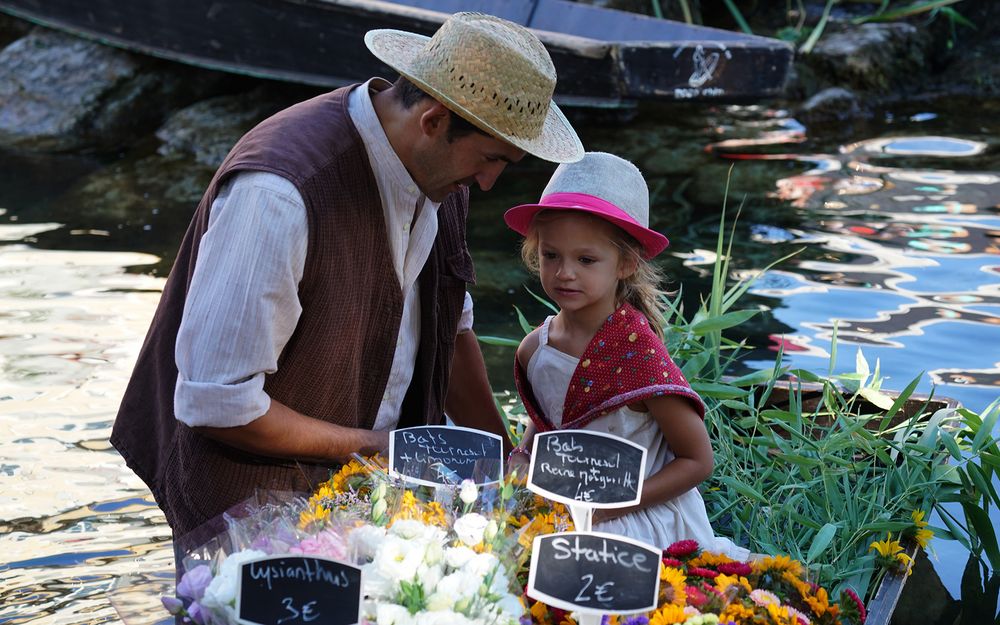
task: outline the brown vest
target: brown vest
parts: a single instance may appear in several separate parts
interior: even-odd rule
[[[255,494],[255,490],[308,491],[328,476],[330,467],[256,456],[205,438],[174,418],[173,396],[177,373],[174,355],[175,341],[200,242],[207,227],[210,207],[223,183],[236,171],[257,170],[278,174],[295,183],[307,207],[309,236],[303,277],[297,292],[303,308],[297,327],[278,359],[278,371],[266,377],[264,389],[271,397],[308,416],[349,427],[372,428],[383,395],[395,349],[404,304],[398,280],[392,265],[378,189],[362,142],[347,112],[348,87],[302,102],[262,122],[239,141],[222,164],[201,201],[181,245],[114,424],[111,442],[149,487],[177,536],[185,534]],[[474,281],[473,265],[464,240],[468,193],[450,195],[439,208],[439,233],[419,278],[421,326],[420,344],[412,382],[404,401],[400,427],[440,422],[466,284]]]

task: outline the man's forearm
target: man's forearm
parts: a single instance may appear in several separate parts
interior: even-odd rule
[[[474,332],[470,331],[457,335],[448,390],[445,405],[446,412],[457,425],[484,430],[502,436],[505,451],[509,451],[511,445],[501,417],[497,410],[489,383],[481,350]]]
[[[226,428],[206,427],[194,428],[197,432],[217,441],[254,454],[270,457],[323,463],[346,462],[352,453],[368,455],[385,450],[388,446],[388,432],[344,427],[306,416],[272,399],[270,408],[265,414],[246,425]]]

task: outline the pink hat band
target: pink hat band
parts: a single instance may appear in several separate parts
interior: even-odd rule
[[[669,245],[668,239],[663,235],[638,222],[634,217],[614,204],[594,195],[574,192],[555,192],[542,197],[539,203],[520,205],[507,210],[503,216],[508,227],[522,235],[527,235],[532,221],[536,214],[544,210],[573,210],[589,213],[601,218],[624,230],[642,245],[646,260],[655,257]]]

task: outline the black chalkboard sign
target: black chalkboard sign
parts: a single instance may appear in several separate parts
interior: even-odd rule
[[[527,594],[534,599],[558,608],[605,614],[621,614],[650,611],[656,608],[659,594],[659,573],[661,550],[646,544],[620,536],[593,532],[565,532],[535,537],[533,544]]]
[[[529,489],[547,498],[572,505],[586,504],[596,508],[625,507],[639,502],[645,471],[646,449],[623,438],[609,434],[579,430],[562,430],[535,434],[527,484]]]
[[[236,612],[238,622],[244,625],[352,625],[360,621],[361,594],[361,568],[326,558],[280,555],[245,562],[241,566]]]
[[[497,435],[473,429],[453,426],[422,426],[395,430],[390,434],[389,469],[391,474],[402,477],[408,481],[427,485],[456,484],[467,478],[479,484],[497,483],[501,478],[503,467],[501,438]]]

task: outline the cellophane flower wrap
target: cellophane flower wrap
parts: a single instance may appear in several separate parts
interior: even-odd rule
[[[307,506],[305,498],[283,493],[260,493],[254,500],[246,502],[222,516],[226,531],[188,551],[179,566],[184,572],[178,583],[175,596],[162,598],[163,605],[169,612],[197,625],[226,625],[236,622],[236,604],[241,566],[245,562],[266,556],[285,555],[314,556],[349,562],[355,557],[350,552],[347,536],[356,523],[344,515],[321,525],[303,526],[300,522],[301,511]]]

